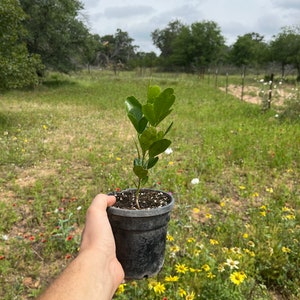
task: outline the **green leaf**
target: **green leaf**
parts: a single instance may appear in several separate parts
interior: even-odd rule
[[[155,127],[149,126],[151,127],[146,128],[143,132],[139,137],[139,142],[142,149],[144,153],[148,150],[149,150],[150,146],[156,141],[157,141],[157,131]]]
[[[151,103],[147,103],[142,107],[142,111],[146,118],[152,126],[156,126],[157,119],[156,116],[154,109],[154,105]]]
[[[170,114],[172,110],[171,108],[175,101],[175,99],[174,90],[171,88],[167,88],[155,99],[154,104],[154,110],[156,117],[156,125],[158,125],[166,116]]]
[[[147,124],[147,120],[143,117],[142,106],[138,100],[133,96],[126,98],[125,102],[127,113],[127,115],[133,125],[138,133],[141,133],[145,128]]]
[[[168,132],[169,132],[173,125],[173,122],[172,122],[167,129],[164,134],[165,137]]]
[[[157,156],[155,157],[150,157],[148,161],[147,162],[147,169],[149,169],[155,166],[159,159]]]
[[[147,98],[147,102],[152,103],[153,103],[156,97],[158,97],[158,96],[161,92],[161,91],[160,87],[155,85],[156,86],[150,86],[148,87]]]
[[[162,153],[170,146],[171,142],[170,140],[166,139],[161,139],[163,140],[159,140],[153,143],[149,149],[149,155],[150,157],[154,157],[161,153]]]
[[[171,113],[171,108],[175,101],[175,99],[174,90],[171,88],[167,88],[154,99],[153,102],[148,102],[144,105],[142,107],[142,111],[144,115],[152,126],[156,127],[165,117]]]
[[[144,179],[148,177],[148,170],[143,168],[142,166],[136,165],[133,168],[133,170],[136,176],[141,179]]]

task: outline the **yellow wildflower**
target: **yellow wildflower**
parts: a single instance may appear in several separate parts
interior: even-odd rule
[[[210,266],[208,264],[204,264],[202,267],[203,270],[207,272],[210,271]]]
[[[189,271],[192,273],[198,273],[202,271],[200,269],[190,268],[189,267]]]
[[[167,234],[167,240],[170,241],[174,241],[174,237],[171,235]]]
[[[159,282],[157,282],[155,286],[154,285],[153,289],[156,294],[163,294],[165,291],[165,285]]]
[[[245,279],[246,278],[247,278],[246,274],[243,272],[238,272],[237,271],[233,272],[230,276],[230,278],[231,282],[235,284],[236,285],[240,285]]]
[[[215,275],[211,272],[210,271],[207,275],[208,278],[212,279],[217,276]]]
[[[194,243],[196,240],[193,238],[188,238],[187,241],[189,243]]]
[[[177,282],[179,279],[179,277],[177,276],[166,276],[165,279],[166,282]]]
[[[117,295],[119,295],[123,293],[124,293],[126,284],[120,284],[116,292]]]
[[[199,208],[193,208],[193,213],[197,214],[201,211],[200,210]]]
[[[180,250],[179,246],[175,245],[175,246],[170,247],[170,251],[173,253],[176,253],[180,251]]]
[[[187,293],[185,300],[193,300],[195,297],[195,293],[193,292],[188,294]]]
[[[178,292],[179,292],[180,297],[182,297],[182,298],[187,295],[187,292],[183,289],[180,287]]]
[[[214,239],[210,239],[210,244],[213,245],[217,245],[220,243],[218,241]]]
[[[282,247],[282,252],[286,253],[290,253],[291,251],[292,250],[287,247],[282,246],[284,247]]]
[[[266,188],[266,192],[273,193],[273,188]]]
[[[212,218],[212,214],[208,213],[206,213],[205,216],[205,218],[210,219]]]
[[[154,289],[155,285],[156,287],[157,282],[154,280],[150,280],[148,284],[148,289],[150,290]]]
[[[187,272],[188,271],[188,267],[184,264],[176,264],[175,267],[176,272],[179,273],[183,273],[183,274]]]

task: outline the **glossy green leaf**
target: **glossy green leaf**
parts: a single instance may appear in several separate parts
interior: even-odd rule
[[[136,165],[133,168],[133,170],[136,176],[141,179],[148,177],[148,170],[143,168],[142,166]]]
[[[154,157],[162,153],[170,146],[171,142],[170,140],[166,139],[161,139],[163,140],[159,140],[152,144],[150,148],[149,149],[149,155],[150,157]]]
[[[161,92],[161,91],[160,87],[155,85],[156,86],[150,86],[148,87],[147,98],[147,102],[152,103],[153,103],[156,98],[158,97]]]
[[[167,88],[156,97],[152,102],[148,102],[144,105],[142,107],[142,111],[144,115],[148,120],[151,125],[155,127],[167,116],[171,113],[172,109],[171,108],[175,101],[174,90],[170,88]]]
[[[150,157],[148,161],[147,162],[147,169],[149,169],[155,166],[159,159],[157,156],[155,157]]]
[[[147,128],[143,131],[143,132],[139,137],[139,142],[142,149],[145,153],[156,140],[157,142],[157,129],[151,126]]]
[[[141,133],[144,129],[147,123],[147,120],[144,118],[142,110],[142,106],[138,100],[135,97],[131,96],[126,99],[125,102],[127,113],[127,115],[131,122],[135,128],[137,132]]]

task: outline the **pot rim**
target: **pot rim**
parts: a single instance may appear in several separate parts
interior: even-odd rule
[[[174,197],[169,193],[164,191],[153,189],[147,188],[141,189],[143,190],[149,190],[157,192],[163,193],[169,197],[171,201],[167,205],[159,207],[154,208],[140,209],[136,209],[136,210],[120,208],[112,206],[108,207],[107,210],[108,214],[119,216],[130,217],[150,217],[158,215],[162,215],[168,213],[173,209],[175,202]],[[135,190],[137,189],[126,189],[121,191]],[[114,193],[110,193],[110,195],[114,195]]]

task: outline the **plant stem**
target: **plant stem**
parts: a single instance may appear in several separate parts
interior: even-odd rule
[[[136,205],[139,210],[140,208],[139,199],[139,195],[141,187],[141,180],[139,177],[138,181],[138,185],[136,191],[136,196],[135,194],[136,198]]]

